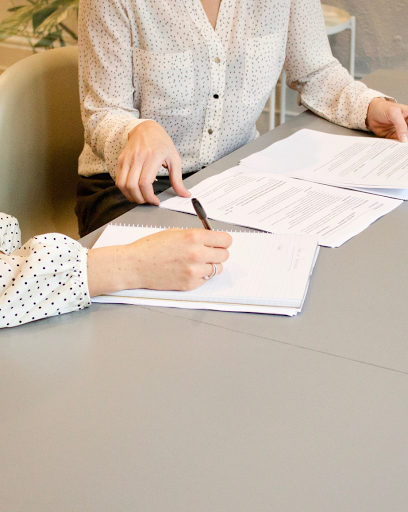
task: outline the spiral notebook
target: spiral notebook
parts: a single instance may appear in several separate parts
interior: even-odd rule
[[[167,291],[140,289],[134,290],[125,290],[92,298],[92,302],[107,303],[121,303],[151,306],[160,306],[193,309],[204,309],[279,314],[293,316],[300,312],[305,299],[310,279],[319,250],[316,237],[299,235],[277,235],[266,233],[230,232],[233,242],[229,250],[230,258],[224,265],[224,271],[207,281],[199,288],[189,291]],[[128,244],[146,236],[166,228],[112,225],[106,227],[93,248],[108,246]]]

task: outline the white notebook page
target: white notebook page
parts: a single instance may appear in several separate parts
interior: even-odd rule
[[[224,265],[224,271],[203,284],[199,289],[189,291],[125,290],[111,296],[136,297],[174,301],[200,302],[245,305],[255,305],[300,308],[304,300],[311,272],[316,258],[317,244],[316,236],[274,235],[263,233],[250,233],[232,232],[233,243],[229,250],[230,258]],[[126,244],[163,229],[109,225],[98,240],[94,247],[99,247]]]

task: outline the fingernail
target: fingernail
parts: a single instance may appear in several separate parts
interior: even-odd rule
[[[408,138],[406,134],[403,134],[402,136],[401,134],[400,141],[404,143],[408,142]]]

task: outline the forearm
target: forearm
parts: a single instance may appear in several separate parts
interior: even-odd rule
[[[300,92],[300,101],[304,106],[326,119],[337,124],[350,128],[366,130],[366,121],[368,107],[373,98],[384,96],[379,92],[368,89],[363,83],[355,81],[341,64],[332,55],[326,32],[320,0],[292,0],[287,46],[287,55],[285,65],[289,87]],[[307,21],[305,21],[304,13],[307,8],[308,15]]]
[[[371,102],[374,98],[384,97],[383,93],[367,88],[363,83],[355,81],[343,67],[336,61],[319,70],[294,86],[300,93],[300,99],[302,104],[309,109],[326,119],[339,125],[354,129],[367,130],[366,121],[368,109]]]
[[[79,21],[79,80],[82,118],[85,130],[85,140],[95,154],[104,161],[110,173],[114,177],[118,158],[127,143],[128,133],[141,122],[138,109],[134,106],[133,59],[133,48],[132,33],[127,13],[126,1],[121,0],[84,0],[80,2]]]
[[[88,285],[91,298],[92,297],[125,289],[140,287],[137,271],[134,267],[134,261],[129,256],[129,246],[114,246],[88,250],[87,272],[88,276]]]

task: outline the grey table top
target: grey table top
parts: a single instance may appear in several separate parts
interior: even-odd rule
[[[258,315],[97,304],[84,311],[1,332],[0,340],[0,511],[194,511],[314,511],[403,511],[407,510],[408,382],[407,332],[408,274],[405,263],[408,245],[408,211],[406,202],[340,248],[321,250],[302,315],[292,318]],[[305,127],[333,133],[364,136],[329,123],[306,112],[188,179],[188,186],[236,164],[241,158]],[[147,206],[135,209],[118,220],[127,223],[197,226],[196,218]],[[376,72],[365,80],[369,85],[408,103],[408,95],[404,90],[407,73]],[[83,239],[88,246],[99,236],[97,232]]]

